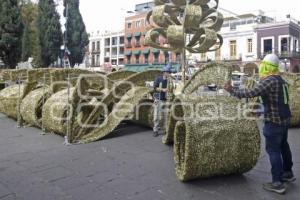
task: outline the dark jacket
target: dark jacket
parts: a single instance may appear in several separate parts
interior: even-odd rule
[[[289,105],[288,85],[285,80],[283,80],[281,76],[275,75],[266,78],[260,81],[260,82],[257,86],[250,90],[244,89],[246,90],[238,90],[233,92],[232,94],[237,97],[242,98],[246,98],[261,97],[264,108],[264,116],[266,122],[270,122],[281,125],[287,125],[289,122],[291,117],[291,113]]]
[[[155,80],[154,85],[154,89],[157,90],[158,88],[163,89],[167,89],[168,85],[168,79],[164,79],[162,75],[158,76]],[[166,92],[155,92],[154,94],[154,98],[160,100],[165,101],[167,100],[166,96]]]

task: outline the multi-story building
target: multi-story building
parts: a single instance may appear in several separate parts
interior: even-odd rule
[[[273,21],[273,19],[265,16],[262,11],[258,11],[258,13],[251,13],[226,17],[224,18],[224,22],[220,32],[223,38],[223,44],[221,48],[217,51],[199,55],[198,58],[201,62],[205,62],[211,60],[231,62],[235,63],[239,65],[243,65],[248,63],[257,62],[258,55],[257,54],[257,36],[255,28],[260,24],[264,24]]]
[[[140,71],[144,70],[147,68],[160,68],[170,61],[174,63],[180,58],[180,54],[176,54],[165,51],[161,51],[161,50],[150,47],[145,44],[145,35],[147,31],[151,28],[150,24],[146,20],[147,13],[151,10],[154,5],[154,2],[149,2],[145,3],[136,5],[135,11],[134,15],[130,16],[125,19],[125,61],[126,65],[125,68],[129,70]],[[162,37],[160,37],[157,42],[162,46],[166,44],[166,40]]]
[[[105,33],[103,36],[103,40],[104,50],[102,56],[103,56],[104,66],[107,67],[111,67],[112,71],[117,70],[124,67],[124,53],[125,49],[124,44],[124,31],[119,31],[121,32]]]
[[[202,54],[191,54],[187,53],[188,60],[194,63],[204,63],[211,60],[217,60],[235,63],[240,66],[245,65],[251,65],[255,67],[258,63],[257,40],[256,27],[260,24],[268,23],[273,21],[273,19],[264,15],[263,11],[258,11],[258,12],[240,15],[232,15],[225,17],[223,26],[220,32],[223,38],[223,44],[222,48],[216,51]],[[150,28],[150,26],[146,20],[147,12],[153,7],[153,3],[148,3],[136,5],[135,15],[126,18],[125,23],[125,61],[127,69],[143,70],[147,67],[160,66],[160,67],[164,65],[168,62],[179,64],[181,58],[180,53],[176,53],[166,52],[146,46],[144,43],[145,34]],[[157,42],[162,46],[166,45],[166,40],[161,36]]]
[[[266,54],[270,53],[274,53],[278,55],[280,59],[282,67],[287,71],[294,72],[300,72],[300,48],[299,44],[300,38],[300,27],[299,22],[294,20],[288,19],[288,21],[269,24],[264,24],[256,26],[257,38],[257,48],[258,58],[263,58]]]
[[[260,61],[266,53],[272,52],[278,54],[281,60],[281,65],[293,71],[298,71],[300,63],[299,45],[300,35],[300,28],[299,24],[289,20],[285,22],[277,22],[272,18],[267,16],[264,12],[260,11],[238,15],[229,11],[229,15],[224,12],[224,23],[220,31],[223,38],[223,45],[218,51],[199,54],[191,54],[187,53],[188,60],[198,64],[205,63],[211,60],[230,62],[246,68],[257,68]],[[90,58],[92,66],[97,67],[104,66],[104,68],[117,69],[124,66],[127,70],[142,71],[148,68],[160,68],[169,62],[174,64],[179,65],[181,58],[180,53],[175,53],[164,51],[150,47],[145,44],[145,34],[151,27],[146,18],[147,14],[154,6],[153,1],[136,5],[134,14],[125,18],[125,28],[124,32],[99,34],[92,34],[90,41]],[[162,46],[166,45],[166,39],[160,36],[157,42]]]
[[[91,67],[96,68],[100,68],[103,70],[114,71],[124,67],[124,31],[119,31],[121,32],[107,32],[103,34],[98,33],[92,33],[90,39],[90,48],[89,46],[90,54],[90,61]]]
[[[100,65],[101,47],[101,39],[102,39],[101,35],[99,31],[98,31],[90,34],[89,43],[89,58],[90,62],[89,63],[91,67],[99,67],[100,69]]]
[[[288,70],[292,72],[298,72],[300,69],[300,54],[299,50],[300,32],[300,26],[298,21],[292,20],[290,18],[279,22],[265,15],[261,10],[256,13],[254,13],[239,15],[232,17],[225,17],[223,26],[220,32],[224,40],[223,45],[220,50],[196,56],[202,63],[211,60],[220,60],[234,63],[239,66],[250,67],[257,67],[259,63],[267,53],[274,53],[278,55],[281,61],[281,66],[282,70]]]

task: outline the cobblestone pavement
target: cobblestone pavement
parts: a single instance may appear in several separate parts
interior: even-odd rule
[[[255,169],[246,174],[238,176],[221,177],[184,183],[179,182],[176,178],[175,173],[172,148],[162,144],[160,138],[153,138],[151,131],[140,127],[132,126],[115,131],[115,136],[92,144],[82,145],[64,146],[62,137],[54,135],[41,136],[41,130],[34,128],[16,128],[16,122],[0,114],[0,200],[20,199],[29,200],[79,199],[90,200],[112,200],[116,199],[123,200],[129,199],[144,200],[175,200],[208,199],[219,200],[244,199],[255,200],[259,199],[274,200],[281,199],[296,200],[300,199],[300,129],[290,129],[290,141],[294,155],[295,173],[299,178],[295,183],[288,185],[288,193],[282,196],[267,192],[262,189],[261,184],[270,180],[269,163],[264,152]]]

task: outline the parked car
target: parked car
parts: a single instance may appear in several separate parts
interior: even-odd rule
[[[244,89],[245,87],[244,82],[245,84],[245,81],[249,76],[246,74],[242,72],[235,71],[232,73],[231,80],[232,87],[239,89]]]

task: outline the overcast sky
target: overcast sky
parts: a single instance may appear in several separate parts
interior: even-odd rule
[[[80,6],[81,12],[87,28],[88,32],[99,30],[103,32],[106,30],[113,30],[111,31],[122,30],[124,27],[124,18],[129,15],[126,11],[134,10],[134,4],[146,2],[148,1],[146,0],[86,0],[80,0]],[[238,14],[246,12],[249,12],[260,9],[268,12],[270,15],[282,17],[290,13],[292,17],[300,20],[300,12],[299,1],[293,0],[282,0],[284,1],[276,0],[239,0],[241,1],[233,0],[220,0],[220,7],[229,10]]]

